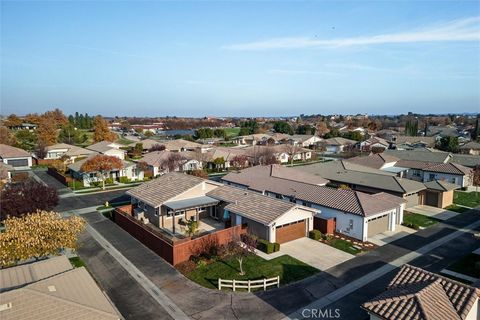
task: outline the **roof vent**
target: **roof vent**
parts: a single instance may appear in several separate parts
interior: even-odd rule
[[[238,201],[236,199],[235,201],[235,205],[238,205]]]
[[[48,287],[49,292],[55,292],[56,291],[56,287],[53,285],[49,286]]]
[[[0,307],[0,311],[3,311],[8,310],[12,308],[12,304],[10,301],[9,303],[1,304]]]

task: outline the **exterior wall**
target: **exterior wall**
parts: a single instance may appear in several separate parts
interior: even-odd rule
[[[242,220],[242,224],[246,224],[248,232],[253,234],[260,238],[265,239],[270,241],[270,234],[272,233],[269,227],[264,225],[260,223],[244,217],[242,217],[241,222]],[[235,226],[237,221],[237,214],[230,212],[230,215],[232,226]]]
[[[442,180],[459,185],[460,187],[464,187],[468,185],[468,179],[464,179],[463,175],[458,175],[434,172],[424,171],[423,174],[423,182],[426,182],[434,180]]]
[[[45,159],[58,159],[69,150],[67,149],[54,149],[47,152],[47,157],[46,155]]]
[[[145,172],[136,170],[135,174],[134,175],[134,170],[135,166],[130,166],[122,170],[120,170],[120,176],[125,176],[130,179],[133,180],[143,180],[144,178],[144,173]]]
[[[453,204],[454,194],[454,190],[449,190],[451,191],[447,191],[443,192],[439,198],[439,206],[440,208],[444,208]]]
[[[318,230],[325,234],[333,234],[335,231],[335,222],[334,218],[328,218],[328,219],[320,217],[318,215],[314,217],[314,229]]]
[[[202,166],[200,162],[196,160],[190,160],[183,164],[182,169],[184,171],[194,170],[198,170],[202,168]]]
[[[466,317],[465,320],[478,320],[479,318],[480,312],[479,308],[480,308],[478,301],[479,299],[477,298]]]
[[[102,154],[104,154],[110,156],[114,156],[119,158],[123,160],[124,160],[125,156],[125,152],[123,150],[115,149],[111,149]]]
[[[336,232],[338,232],[346,235],[363,241],[363,237],[364,221],[363,217],[356,215],[347,213],[337,210],[329,208],[316,205],[312,205],[313,208],[321,209],[321,214],[316,216],[323,218],[336,218]],[[353,228],[350,228],[352,221]]]
[[[334,153],[338,153],[342,152],[343,148],[343,146],[339,146],[327,145],[325,150],[327,151],[325,152]]]
[[[369,216],[365,221],[363,238],[364,240],[362,241],[368,241],[368,221],[376,218],[377,217],[382,216],[386,214],[388,214],[388,229],[384,231],[395,231],[397,219],[397,215],[400,214],[399,210],[396,207],[395,209],[387,210],[372,216]],[[403,211],[401,214],[402,216],[402,221],[403,219]]]

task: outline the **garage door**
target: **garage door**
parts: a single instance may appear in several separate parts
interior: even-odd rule
[[[7,164],[8,164],[14,167],[21,167],[28,166],[28,159],[17,159],[13,160],[7,160]]]
[[[426,195],[426,199],[425,204],[431,206],[437,207],[438,205],[438,201],[439,193],[435,192],[427,192]]]
[[[406,205],[407,209],[408,207],[412,207],[418,205],[419,205],[419,197],[418,193],[414,193],[416,194],[413,194],[406,196],[405,200],[407,201]]]
[[[306,222],[307,221],[303,220],[276,227],[276,242],[283,243],[307,236],[306,235]]]
[[[388,213],[387,215],[373,219],[368,221],[368,237],[370,237],[383,232],[388,231]]]

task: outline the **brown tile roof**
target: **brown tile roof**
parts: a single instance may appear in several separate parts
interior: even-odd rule
[[[359,165],[366,166],[372,168],[379,169],[386,163],[395,162],[399,160],[398,158],[380,153],[381,154],[374,154],[367,156],[359,156],[345,160],[348,162],[354,163]]]
[[[64,153],[68,156],[74,156],[87,155],[95,153],[95,151],[68,144],[64,143],[57,143],[59,144],[52,145],[47,147],[46,150],[49,151],[61,149],[67,149],[66,153]]]
[[[207,196],[230,203],[224,208],[232,212],[261,223],[265,225],[268,225],[272,223],[282,215],[295,208],[302,208],[302,209],[314,212],[318,210],[298,205],[294,203],[280,200],[251,191],[239,188],[228,186],[222,186],[207,193]]]
[[[471,171],[471,169],[456,163],[450,162],[449,163],[441,164],[437,164],[427,167],[422,170],[426,171],[431,172],[445,173],[459,175],[468,175]]]
[[[73,268],[69,260],[63,255],[51,258],[35,262],[4,269],[0,269],[0,291],[8,290],[34,282],[38,281],[69,270]]]
[[[316,185],[325,185],[329,181],[319,176],[312,175],[296,169],[283,166],[281,165],[275,164],[266,166],[260,165],[256,166],[244,169],[244,170],[236,172],[232,172],[223,177],[223,180],[251,186],[256,183],[263,183],[271,178],[279,178],[274,180],[274,183],[279,183],[288,184],[292,181]]]
[[[171,172],[138,186],[127,191],[126,194],[134,197],[154,207],[158,207],[168,200],[202,183],[208,181],[198,177],[177,172]]]
[[[25,157],[31,157],[31,154],[26,151],[22,149],[3,144],[0,144],[0,158],[6,158]]]
[[[427,188],[429,189],[441,191],[447,191],[459,189],[460,187],[459,185],[440,180],[431,180],[433,181],[426,182],[424,183]]]
[[[401,159],[403,160],[400,160],[393,166],[398,167],[416,169],[420,169],[420,170],[436,164],[438,164],[439,163],[421,161],[419,160],[407,160]]]
[[[467,143],[461,146],[460,145],[460,149],[464,149],[468,150],[472,149],[473,150],[480,150],[480,143],[473,141],[471,141]]]
[[[104,153],[110,150],[115,149],[119,149],[121,146],[118,144],[113,142],[107,141],[101,141],[86,147],[86,149],[95,151],[100,153]]]
[[[480,290],[475,288],[413,266],[408,265],[404,265],[389,285],[386,291],[373,299],[363,304],[362,308],[369,312],[383,319],[401,320],[420,319],[432,319],[444,320],[465,319],[474,304],[477,300],[480,294]]]
[[[0,294],[0,300],[3,303],[11,303],[12,307],[8,309],[1,311],[1,320],[41,320],[72,319],[76,320],[85,319],[120,319],[120,316],[83,266],[82,268],[73,269],[46,279],[27,285],[21,288],[5,292]]]
[[[356,144],[358,141],[353,140],[340,137],[334,137],[336,138],[325,139],[322,143],[326,145],[343,145]]]
[[[269,176],[269,172],[270,166],[256,166],[237,173],[231,173],[224,177],[223,180],[245,186],[252,190],[260,192],[268,191],[274,193],[313,203],[322,206],[362,216],[370,216],[397,207],[404,200],[394,196],[388,197],[384,196],[381,201],[371,195],[360,192],[330,188],[300,181],[288,180]],[[298,171],[297,169],[287,168],[283,170],[291,170]],[[314,181],[313,177],[308,180]]]

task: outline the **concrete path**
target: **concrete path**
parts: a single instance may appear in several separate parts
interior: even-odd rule
[[[381,246],[392,242],[402,238],[416,232],[417,230],[403,226],[404,225],[397,225],[395,231],[388,231],[381,233],[369,238],[368,241],[376,245]]]
[[[172,318],[177,319],[189,319],[189,317],[159,288],[153,283],[139,270],[103,237],[93,228],[89,225],[87,225],[86,229],[90,234],[113,258],[118,261],[129,274],[137,280],[137,281],[151,296],[155,300],[161,305]]]
[[[448,210],[431,206],[423,205],[416,205],[418,206],[411,207],[406,209],[406,211],[414,213],[423,215],[444,221],[452,218],[460,214],[460,213]]]
[[[303,318],[302,311],[306,309],[322,309],[342,298],[382,276],[405,264],[454,239],[466,233],[473,233],[473,229],[480,226],[480,220],[457,230],[418,249],[402,256],[379,268],[367,274],[332,292],[308,305],[301,308],[284,319],[298,319]]]
[[[281,245],[279,253],[289,255],[305,263],[323,271],[342,263],[355,257],[355,256],[320,242],[305,237]]]

